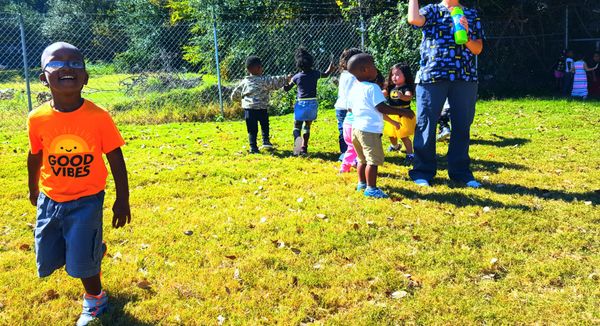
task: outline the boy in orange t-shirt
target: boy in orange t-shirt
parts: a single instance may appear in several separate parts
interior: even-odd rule
[[[29,198],[32,204],[37,207],[37,221],[35,231],[35,244],[38,275],[45,278],[64,265],[69,276],[81,279],[86,292],[83,297],[83,310],[76,325],[86,325],[106,310],[109,300],[101,287],[100,274],[101,261],[107,249],[102,240],[102,214],[106,181],[108,173],[102,155],[106,155],[115,181],[116,200],[113,206],[113,227],[120,228],[131,221],[127,172],[121,148],[124,141],[108,112],[81,97],[81,90],[88,80],[83,55],[75,46],[60,41],[47,47],[41,57],[42,73],[39,80],[52,92],[52,100],[31,112],[27,122],[29,135],[30,151],[28,156]]]

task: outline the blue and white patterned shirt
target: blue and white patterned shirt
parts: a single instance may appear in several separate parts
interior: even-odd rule
[[[454,40],[454,25],[449,9],[441,4],[430,4],[420,9],[420,14],[424,16],[426,20],[425,24],[421,27],[423,35],[420,51],[421,55],[420,68],[416,76],[416,83],[426,84],[444,80],[454,81],[459,80],[473,82],[478,80],[475,56],[465,45],[457,45]],[[463,10],[469,25],[469,39],[485,39],[485,34],[480,19],[476,10],[464,7]]]

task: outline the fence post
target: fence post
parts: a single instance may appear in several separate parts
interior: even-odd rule
[[[218,44],[217,29],[216,16],[214,10],[214,6],[213,9],[213,13],[212,11],[213,21],[213,33],[214,37],[215,57],[216,69],[218,81],[219,105],[220,103],[221,116],[224,117],[224,111],[222,93],[222,87],[220,69],[219,55]]]
[[[27,51],[25,35],[25,31],[24,22],[21,14],[19,14],[19,18],[20,32],[22,52],[24,72],[25,77],[26,81],[26,89],[28,101],[28,110],[32,112],[32,103],[30,86],[29,67],[27,55]]]
[[[360,20],[361,28],[360,26],[361,36],[361,48],[364,52],[365,48],[365,30],[366,32],[364,20],[361,16],[361,22]]]
[[[359,7],[360,21],[361,43],[361,50],[365,51],[365,30],[366,32],[365,26],[361,0],[359,0],[358,3]]]

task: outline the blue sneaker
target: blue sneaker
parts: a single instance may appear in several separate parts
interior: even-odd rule
[[[367,188],[367,184],[366,183],[362,183],[360,182],[357,184],[356,191],[362,191],[366,189]]]
[[[414,183],[419,186],[426,187],[430,187],[430,184],[427,180],[423,179],[416,179],[415,181],[414,179]]]
[[[107,309],[108,305],[108,297],[105,291],[101,291],[100,295],[91,295],[86,293],[83,297],[83,309],[81,314],[77,322],[76,326],[85,326],[95,320]]]
[[[367,188],[364,193],[364,196],[367,197],[379,199],[385,199],[390,197],[381,190],[382,189],[376,188]]]
[[[482,184],[475,180],[472,180],[466,183],[466,185],[467,187],[476,189],[481,187],[482,185]]]

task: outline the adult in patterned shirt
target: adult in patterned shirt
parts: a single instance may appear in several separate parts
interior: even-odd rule
[[[415,157],[412,170],[408,174],[417,185],[429,186],[437,171],[436,150],[436,126],[446,98],[450,103],[453,129],[448,151],[448,172],[451,179],[476,189],[482,185],[475,180],[470,168],[469,148],[470,136],[470,127],[474,118],[478,87],[478,80],[475,56],[480,54],[483,49],[484,32],[476,10],[462,6],[459,0],[444,0],[436,4],[431,4],[419,9],[419,0],[409,0],[408,22],[416,27],[421,28],[423,35],[420,51],[421,55],[420,68],[416,76],[417,123],[414,140]],[[458,45],[454,40],[453,19],[451,15],[452,9],[457,6],[463,8],[464,14],[461,23],[468,32],[469,40],[465,45]]]

